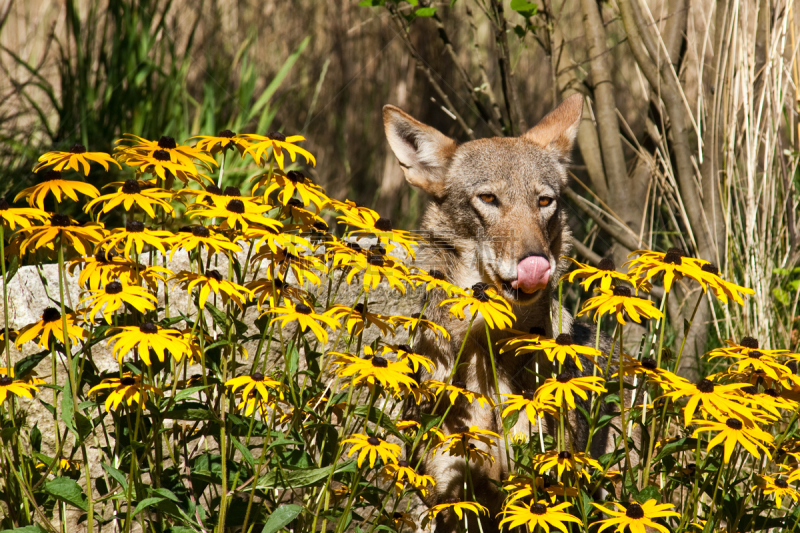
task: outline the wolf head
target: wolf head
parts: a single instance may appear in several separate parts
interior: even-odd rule
[[[454,283],[466,288],[480,281],[494,286],[511,302],[526,306],[535,301],[554,283],[559,257],[564,253],[568,234],[560,193],[567,184],[566,168],[581,119],[583,98],[573,94],[535,126],[518,138],[494,138],[475,140],[460,145],[437,130],[418,121],[396,107],[387,105],[383,110],[386,135],[409,183],[429,194],[432,199],[421,228],[433,234],[439,243],[446,242],[451,251],[449,264],[440,265]]]

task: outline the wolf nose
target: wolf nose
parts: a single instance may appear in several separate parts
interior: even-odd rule
[[[512,288],[521,290],[529,294],[546,287],[549,281],[551,273],[550,263],[545,257],[539,256],[528,256],[517,264],[517,279],[511,283]]]

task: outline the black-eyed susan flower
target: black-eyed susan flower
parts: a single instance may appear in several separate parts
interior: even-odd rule
[[[279,232],[283,226],[281,222],[264,216],[265,212],[272,208],[268,205],[259,205],[232,198],[223,206],[217,206],[209,207],[202,204],[193,204],[187,212],[190,217],[199,217],[207,219],[219,219],[221,223],[220,228],[225,229],[229,228],[234,229],[247,230],[251,224],[263,226]]]
[[[744,373],[748,371],[759,372],[764,374],[773,380],[779,381],[792,374],[791,370],[786,366],[777,361],[772,357],[757,350],[751,350],[746,357],[734,357],[738,359],[729,366],[730,373]]]
[[[675,400],[684,396],[690,396],[689,400],[684,409],[684,417],[685,425],[689,427],[691,419],[701,402],[703,411],[718,418],[735,417],[752,422],[755,416],[753,412],[743,405],[745,399],[734,392],[749,386],[745,383],[719,384],[704,378],[695,384],[684,379],[668,382],[660,381],[661,385],[670,391],[662,396]]]
[[[545,532],[549,532],[551,527],[567,533],[566,523],[571,522],[581,524],[581,520],[563,511],[573,505],[567,502],[552,505],[546,500],[541,500],[534,503],[517,505],[513,504],[507,505],[502,512],[504,517],[499,524],[500,528],[507,523],[510,530],[526,524],[530,531],[534,531],[537,527],[541,527]]]
[[[23,239],[20,246],[20,253],[24,254],[29,250],[33,251],[43,248],[54,250],[57,238],[65,247],[75,249],[80,255],[87,255],[91,245],[103,239],[103,230],[101,225],[92,224],[78,225],[67,215],[52,214],[47,224],[22,228],[18,232]]]
[[[197,174],[195,163],[199,163],[209,170],[217,164],[214,158],[198,148],[185,145],[178,145],[174,138],[167,136],[162,136],[157,142],[148,140],[131,134],[125,133],[122,138],[116,141],[117,146],[114,151],[117,159],[131,166],[130,160],[137,156],[148,156],[157,158],[166,155],[166,161],[171,161],[187,169],[192,173]],[[164,175],[158,176],[163,179]]]
[[[64,180],[60,172],[54,171],[48,171],[41,177],[42,181],[38,184],[22,190],[14,199],[15,202],[21,198],[26,198],[30,207],[36,206],[39,210],[44,210],[44,201],[48,194],[52,194],[57,203],[61,203],[63,196],[78,202],[78,193],[93,198],[99,197],[99,191],[92,185],[88,183],[76,180]]]
[[[281,423],[291,420],[291,414],[282,410],[276,401],[271,398],[266,401],[259,396],[251,395],[241,400],[237,405],[237,409],[246,416],[253,416],[256,412],[263,417],[267,418],[274,412]]]
[[[268,252],[264,255],[277,266],[281,278],[286,279],[286,275],[289,271],[294,275],[299,285],[303,285],[307,279],[315,285],[320,285],[320,278],[316,272],[326,273],[328,270],[326,265],[318,258],[312,255],[306,254],[295,254],[284,250],[280,250],[275,254]],[[258,255],[257,259],[262,259]]]
[[[9,396],[10,393],[15,395],[32,399],[33,397],[33,392],[38,392],[39,388],[34,385],[22,380],[16,380],[11,376],[4,374],[0,374],[0,406],[4,403]]]
[[[54,470],[68,474],[77,474],[80,470],[80,461],[74,460],[65,457],[61,457],[57,459],[51,459],[50,462],[57,462],[54,466]],[[44,462],[40,461],[35,466],[36,469],[43,471],[50,469],[50,465]]]
[[[599,289],[606,290],[610,290],[612,285],[620,281],[633,284],[637,281],[629,275],[617,271],[613,260],[609,258],[605,258],[601,260],[596,268],[579,262],[570,257],[564,257],[576,265],[578,268],[562,276],[561,280],[566,280],[572,283],[576,278],[584,280],[580,283],[587,292],[594,281],[600,281]]]
[[[85,313],[89,320],[93,320],[96,314],[101,310],[104,318],[108,324],[112,324],[112,316],[124,303],[129,305],[141,313],[151,310],[155,310],[156,297],[141,287],[135,285],[125,284],[116,281],[107,284],[103,289],[88,291],[89,295],[82,299],[80,303],[92,307]]]
[[[278,397],[283,398],[283,385],[279,382],[259,372],[252,373],[254,374],[240,376],[230,379],[225,382],[225,386],[231,387],[233,392],[236,392],[239,388],[244,387],[241,392],[242,399],[247,400],[255,396],[259,397],[264,402],[272,403],[272,396],[269,389],[274,389],[277,393]]]
[[[435,484],[433,477],[429,475],[424,475],[418,474],[410,464],[406,460],[401,460],[394,463],[386,464],[382,472],[382,476],[388,481],[394,482],[397,493],[399,494],[407,483],[419,491],[423,498]]]
[[[331,317],[323,314],[316,313],[314,309],[304,303],[292,304],[291,300],[284,298],[284,306],[280,307],[273,307],[265,311],[263,314],[270,314],[279,315],[272,319],[270,324],[280,321],[281,327],[285,327],[290,323],[297,322],[302,331],[310,329],[317,339],[324,344],[328,342],[328,334],[323,326],[327,326],[333,330],[337,329],[341,325],[338,321]]]
[[[574,497],[578,495],[578,489],[553,482],[542,476],[538,476],[532,477],[513,473],[503,485],[504,490],[509,494],[505,504],[507,506],[517,501],[545,493],[551,496],[569,496]]]
[[[125,372],[121,378],[117,377],[104,378],[101,383],[92,388],[88,391],[89,395],[94,395],[102,391],[112,389],[105,402],[105,407],[107,411],[116,410],[123,401],[129,407],[136,403],[142,405],[147,402],[150,394],[163,396],[163,390],[144,382],[141,375],[129,372]]]
[[[374,211],[351,212],[337,218],[345,226],[359,228],[348,232],[347,236],[358,238],[372,236],[377,237],[379,241],[391,251],[395,245],[399,245],[411,258],[415,257],[415,247],[423,237],[409,231],[394,229],[390,219],[381,217]]]
[[[42,378],[37,377],[37,373],[33,370],[30,370],[18,378],[19,380],[28,384],[37,386],[42,385],[46,383]],[[9,368],[4,367],[0,366],[0,375],[6,375],[12,378],[15,378],[15,371],[13,367]],[[2,339],[0,337],[0,342]]]
[[[755,357],[760,357],[765,355],[769,357],[774,357],[782,355],[787,355],[787,350],[781,349],[773,349],[771,350],[761,347],[758,339],[753,337],[745,336],[737,343],[730,339],[725,341],[727,346],[713,349],[707,354],[710,359],[723,356],[738,359],[749,357],[751,352],[756,351],[760,353]]]
[[[497,446],[496,439],[500,439],[500,435],[490,430],[480,429],[477,425],[465,426],[457,426],[452,429],[452,432],[439,442],[434,448],[434,450],[441,449],[444,451],[448,451],[454,448],[457,444],[469,441],[474,441],[479,442],[490,449]],[[461,456],[465,455],[462,452]]]
[[[367,251],[356,242],[338,241],[329,244],[325,246],[325,254],[326,260],[331,262],[331,268],[341,268],[345,269],[354,266],[358,268],[365,268],[367,256]]]
[[[517,348],[516,354],[520,355],[528,352],[542,350],[550,361],[557,361],[562,364],[568,359],[575,363],[579,370],[583,370],[582,357],[584,357],[592,363],[596,365],[596,358],[604,355],[601,351],[592,347],[574,343],[571,335],[567,333],[563,333],[558,335],[555,339],[547,339],[540,337],[538,343],[527,343]],[[508,343],[513,344],[513,341]]]
[[[200,288],[198,296],[198,306],[203,310],[209,297],[212,293],[221,297],[224,305],[231,301],[243,310],[243,305],[253,297],[252,291],[243,286],[225,279],[219,271],[215,270],[208,270],[203,274],[199,274],[184,270],[174,275],[171,279],[175,279],[181,287],[186,290],[191,294],[195,288]]]
[[[469,290],[467,295],[444,300],[438,305],[443,306],[453,304],[448,311],[459,319],[465,319],[465,309],[468,308],[471,315],[481,314],[491,329],[505,329],[512,326],[515,316],[509,303],[499,295],[494,288],[484,283],[477,283]]]
[[[362,287],[368,292],[377,288],[384,279],[390,286],[401,294],[406,294],[406,283],[410,283],[408,276],[408,268],[402,263],[393,257],[386,254],[386,250],[378,245],[371,247],[365,258],[365,263],[354,262],[350,266],[350,271],[347,276],[346,280],[349,285],[357,274],[363,274]]]
[[[702,270],[702,264],[696,260],[685,256],[682,250],[675,248],[670,248],[666,253],[662,253],[644,250],[636,250],[628,256],[638,255],[639,256],[628,261],[629,269],[629,275],[640,277],[647,281],[663,273],[664,291],[669,292],[674,281],[686,276],[698,282],[705,288],[707,281],[707,273]]]
[[[673,373],[667,370],[659,368],[656,360],[650,357],[643,357],[641,361],[623,353],[621,369],[623,376],[628,376],[643,375],[653,379],[657,378],[668,383],[675,382],[680,382],[684,379],[677,376]],[[611,375],[611,380],[619,376],[619,370]]]
[[[100,196],[88,203],[84,208],[84,212],[91,212],[95,207],[103,205],[100,214],[108,213],[120,205],[128,212],[134,205],[140,208],[152,218],[156,216],[154,206],[160,207],[167,213],[173,213],[174,209],[166,200],[173,199],[173,192],[150,186],[144,182],[131,179],[124,182],[120,185],[116,192]]]
[[[113,342],[112,353],[120,363],[126,354],[137,348],[138,355],[147,365],[151,365],[150,352],[151,348],[161,362],[165,360],[165,353],[169,353],[176,361],[180,361],[183,357],[191,355],[191,349],[179,330],[168,328],[162,328],[150,321],[137,326],[128,326],[115,328],[115,334],[108,339],[109,347]]]
[[[409,513],[397,511],[393,513],[391,518],[394,525],[396,531],[401,532],[404,526],[408,527],[413,531],[417,531],[417,526]]]
[[[304,157],[307,163],[316,165],[316,161],[313,155],[306,150],[294,144],[305,140],[305,136],[299,135],[287,136],[279,132],[273,132],[265,136],[254,134],[243,134],[239,136],[250,144],[245,153],[250,153],[258,165],[263,165],[267,163],[267,150],[272,149],[272,154],[280,169],[284,170],[284,150],[288,153],[292,162],[295,162],[298,154]]]
[[[21,329],[16,339],[15,344],[19,347],[28,342],[34,340],[38,337],[38,345],[43,348],[49,348],[51,340],[55,340],[63,344],[65,343],[62,315],[58,309],[50,307],[44,310],[40,320],[34,323],[28,325]],[[82,339],[86,339],[88,335],[87,331],[83,328],[75,324],[75,314],[67,314],[67,330],[70,340],[73,345],[77,345]]]
[[[171,237],[171,242],[172,248],[169,258],[171,260],[177,250],[182,249],[187,251],[191,251],[201,246],[206,249],[209,253],[223,253],[232,252],[237,253],[242,251],[240,246],[222,235],[204,226],[194,226],[186,228],[186,231],[180,231]]]
[[[139,254],[143,253],[145,245],[150,245],[165,255],[168,246],[172,239],[173,235],[170,231],[154,230],[146,227],[142,221],[131,220],[126,223],[125,228],[116,228],[110,232],[110,234],[101,241],[100,245],[120,251],[124,257],[131,258],[131,250],[135,250]]]
[[[461,501],[457,498],[451,498],[442,503],[432,506],[426,513],[422,521],[422,528],[426,528],[441,512],[452,511],[457,517],[461,521],[464,517],[465,510],[479,516],[482,514],[488,515],[489,513],[487,508],[476,502]]]
[[[252,262],[256,263],[264,259],[272,261],[278,258],[282,258],[284,253],[288,253],[297,256],[303,255],[305,251],[313,249],[311,241],[297,234],[285,232],[291,228],[284,227],[284,232],[277,232],[271,228],[250,226],[247,231],[241,232],[241,236],[244,240],[253,243],[253,250],[258,250],[258,254],[252,258]]]
[[[445,392],[451,404],[454,404],[459,397],[463,398],[470,404],[477,400],[480,407],[487,405],[493,408],[495,404],[491,398],[480,393],[468,390],[465,382],[459,380],[455,380],[450,384],[446,384],[442,382],[434,380],[427,380],[422,385],[434,391],[437,396]]]
[[[724,303],[728,303],[728,298],[732,298],[740,305],[744,306],[744,301],[741,295],[751,295],[756,292],[752,289],[740,286],[725,280],[720,276],[718,267],[706,261],[700,260],[694,260],[700,267],[702,272],[706,274],[702,281],[700,281],[704,291],[709,287],[717,298]]]
[[[642,504],[635,503],[625,504],[611,502],[618,510],[613,510],[607,507],[592,502],[592,505],[605,514],[612,517],[595,523],[601,526],[597,533],[616,526],[615,532],[620,533],[626,530],[632,533],[646,533],[646,527],[655,529],[662,533],[671,533],[668,528],[654,521],[659,518],[680,517],[679,513],[668,509],[675,509],[673,504],[658,504],[655,499],[651,499]]]
[[[254,191],[262,186],[266,187],[262,196],[266,199],[273,191],[278,190],[277,198],[282,205],[287,205],[296,195],[300,197],[301,205],[306,206],[313,204],[318,212],[324,208],[330,201],[323,188],[316,184],[301,172],[297,171],[290,171],[285,173],[278,171],[273,171],[253,178],[256,182],[253,187]]]
[[[541,397],[540,402],[554,404],[561,408],[565,403],[568,407],[573,409],[576,407],[575,400],[575,394],[587,401],[589,392],[601,393],[606,392],[605,387],[601,384],[605,381],[600,377],[587,376],[573,377],[569,372],[563,372],[555,378],[548,378],[536,391],[535,396]]]
[[[462,457],[469,462],[474,462],[481,467],[487,462],[492,463],[496,460],[494,454],[481,448],[465,439],[456,439],[437,447],[441,448],[441,453],[446,453],[452,457]]]
[[[127,260],[112,250],[107,251],[100,249],[95,255],[71,260],[68,265],[68,272],[73,274],[76,268],[80,266],[79,284],[94,290],[112,281],[118,280],[124,283],[133,284],[140,284],[142,280],[156,293],[159,283],[166,284],[167,279],[173,272],[167,268],[154,265],[137,264],[133,261]]]
[[[46,212],[40,209],[32,208],[12,208],[4,197],[0,197],[0,223],[6,225],[12,230],[17,227],[28,228],[32,226],[34,222],[44,223],[49,219],[50,215]]]
[[[406,344],[393,345],[388,343],[383,346],[384,353],[393,352],[397,353],[397,357],[398,361],[409,363],[413,371],[416,372],[423,366],[428,372],[432,372],[435,366],[432,360],[422,354],[418,353],[410,346]]]
[[[449,339],[450,335],[445,328],[429,320],[423,315],[419,313],[414,313],[409,317],[397,315],[389,317],[389,322],[396,326],[402,327],[410,333],[416,331],[421,328],[433,333],[436,337],[441,337],[445,339]]]
[[[536,423],[537,419],[547,414],[557,414],[557,407],[555,403],[551,402],[552,398],[546,396],[536,395],[534,391],[523,391],[523,393],[518,395],[512,394],[504,394],[508,399],[504,402],[505,407],[501,414],[504,419],[508,414],[524,410],[529,420],[532,424]]]
[[[352,444],[347,456],[349,457],[358,452],[357,461],[359,469],[368,457],[370,468],[373,468],[378,457],[382,460],[384,464],[393,463],[397,463],[400,452],[400,446],[396,444],[390,443],[378,437],[361,434],[353,434],[348,438],[343,440],[341,444]]]
[[[48,152],[39,157],[38,162],[33,168],[33,172],[38,172],[44,168],[52,166],[54,171],[62,171],[66,169],[71,169],[77,172],[83,171],[87,177],[90,171],[90,162],[99,163],[107,172],[109,169],[109,163],[112,163],[121,169],[121,165],[108,154],[103,152],[88,152],[85,146],[76,144],[71,147],[69,151],[54,151]]]
[[[626,324],[624,317],[625,313],[635,322],[641,323],[643,317],[647,319],[659,319],[663,317],[663,313],[650,300],[634,296],[629,288],[624,286],[617,286],[610,290],[599,289],[600,294],[587,300],[576,316],[581,316],[594,310],[593,320],[597,321],[604,314],[615,314],[617,322],[621,324]]]
[[[308,292],[300,288],[285,282],[278,278],[273,279],[263,278],[257,278],[246,284],[246,286],[253,294],[254,299],[256,299],[259,310],[265,307],[275,307],[276,303],[286,297],[291,300],[298,301],[307,302],[310,296]]]
[[[532,460],[532,465],[538,473],[543,474],[555,468],[558,477],[560,478],[565,471],[574,472],[584,476],[588,480],[590,475],[587,469],[591,468],[602,471],[603,469],[600,463],[587,454],[583,453],[572,453],[566,450],[560,451],[551,450],[547,452],[536,454]]]
[[[429,272],[420,271],[410,275],[409,277],[415,285],[420,286],[424,284],[427,292],[435,290],[441,290],[445,292],[449,298],[456,294],[464,294],[464,290],[448,281],[444,273],[438,270],[434,269]]]
[[[136,153],[124,154],[118,154],[116,158],[135,169],[140,173],[149,173],[164,181],[173,176],[186,183],[191,180],[203,183],[203,179],[210,180],[206,175],[199,172],[194,164],[187,165],[176,162],[169,152],[162,150],[158,150],[151,154],[140,154]]]
[[[378,355],[366,358],[360,358],[351,354],[336,352],[329,352],[336,358],[331,362],[340,366],[337,372],[340,377],[351,377],[353,387],[366,382],[371,387],[377,383],[385,387],[398,391],[404,386],[409,387],[415,387],[418,383],[409,375],[413,372],[405,362],[395,362]]]
[[[792,399],[781,396],[781,392],[774,388],[766,388],[760,393],[754,385],[741,389],[741,390],[751,408],[756,412],[760,411],[770,414],[776,419],[781,417],[780,409],[794,413],[798,408],[798,402]]]
[[[787,480],[771,476],[763,475],[760,483],[753,487],[753,491],[761,489],[764,495],[774,494],[777,508],[781,508],[783,497],[789,497],[795,502],[800,501],[800,493],[789,485]]]
[[[724,443],[724,462],[728,463],[737,443],[741,445],[756,458],[760,458],[758,448],[762,449],[767,456],[772,457],[763,442],[772,442],[774,439],[772,435],[762,430],[754,424],[748,427],[738,418],[727,418],[725,422],[699,419],[691,422],[698,425],[692,436],[696,438],[702,432],[719,432],[708,442],[707,449],[708,453],[720,443]]]
[[[345,326],[347,330],[350,334],[360,334],[364,328],[373,325],[379,329],[382,335],[387,336],[394,333],[394,326],[387,321],[388,317],[375,313],[370,312],[367,306],[363,303],[359,303],[352,307],[344,305],[335,305],[328,309],[325,313],[340,322],[342,319],[346,319]]]
[[[220,132],[215,136],[207,136],[201,135],[192,137],[186,141],[197,140],[194,147],[198,150],[212,154],[231,149],[236,148],[242,156],[243,156],[250,143],[234,132],[227,129]]]

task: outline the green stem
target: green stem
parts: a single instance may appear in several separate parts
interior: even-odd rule
[[[502,406],[502,400],[500,396],[499,382],[498,381],[495,361],[493,353],[492,341],[491,340],[488,323],[484,321],[487,342],[492,369],[492,374],[493,376],[498,406]],[[501,428],[503,432],[507,463],[507,471],[509,475],[511,472],[511,457],[508,439],[508,432],[507,432],[501,416],[500,421]]]

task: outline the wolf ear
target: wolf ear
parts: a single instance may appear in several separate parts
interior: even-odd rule
[[[574,94],[562,102],[559,106],[549,113],[535,126],[525,133],[522,137],[544,148],[556,151],[560,159],[567,161],[571,153],[581,120],[583,107],[583,96],[579,94]]]
[[[383,109],[385,132],[389,143],[403,170],[408,183],[436,197],[441,197],[444,193],[446,172],[456,148],[456,142],[435,129],[418,121],[395,106],[386,105]]]

